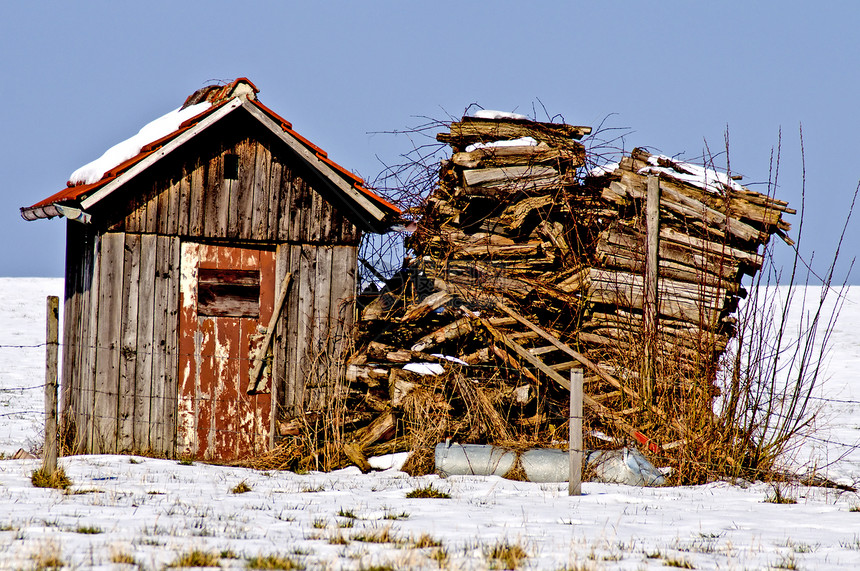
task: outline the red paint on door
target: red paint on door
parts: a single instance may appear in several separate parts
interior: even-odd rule
[[[275,253],[268,250],[188,243],[183,243],[182,248],[180,320],[179,399],[177,421],[177,450],[180,455],[209,460],[228,461],[246,458],[266,451],[269,445],[271,408],[271,396],[268,392],[248,395],[250,371],[253,365],[251,352],[254,336],[267,325],[273,311],[275,283]],[[231,271],[240,277],[234,280],[247,284],[249,271],[259,272],[259,309],[256,318],[248,308],[254,301],[247,299],[248,286],[238,289],[231,284]],[[215,315],[199,315],[198,310],[198,273],[201,268],[220,272],[203,272],[209,275],[224,276],[224,285],[206,283],[207,313]],[[241,317],[234,316],[229,308],[236,307],[236,296],[243,296]],[[219,303],[218,295],[224,296],[224,303]],[[227,308],[219,315],[219,307]]]

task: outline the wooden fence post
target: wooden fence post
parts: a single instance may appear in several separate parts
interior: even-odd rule
[[[43,451],[43,470],[50,476],[56,471],[58,451],[58,424],[57,420],[58,394],[57,384],[58,378],[58,352],[59,330],[58,326],[59,308],[59,300],[57,296],[48,296],[46,306],[47,310],[46,329],[46,367],[45,390],[45,441]]]
[[[579,367],[570,370],[570,402],[569,425],[569,496],[581,496],[581,481],[583,453],[582,446],[582,405],[583,371]]]
[[[656,382],[656,351],[658,307],[659,251],[660,209],[660,189],[658,176],[649,176],[647,180],[646,221],[646,260],[644,281],[643,320],[643,330],[644,342],[643,347],[642,396],[650,404],[653,400],[653,395]]]

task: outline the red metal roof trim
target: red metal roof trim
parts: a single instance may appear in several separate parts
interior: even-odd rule
[[[23,210],[31,210],[66,201],[78,200],[101,187],[117,177],[153,152],[195,125],[206,116],[224,104],[214,105],[182,123],[179,129],[163,137],[144,146],[139,154],[121,163],[103,175],[102,179],[94,183],[71,185],[59,192]]]
[[[314,152],[318,158],[350,181],[353,187],[369,198],[382,205],[396,214],[400,214],[401,210],[399,208],[367,188],[363,179],[345,168],[329,158],[326,152],[293,129],[291,123],[269,108],[256,99],[251,102],[263,111],[281,125],[282,129],[295,138],[308,148]]]
[[[224,99],[219,101],[213,97],[217,102],[201,113],[183,122],[177,130],[144,146],[139,154],[125,161],[104,174],[101,180],[91,184],[71,185],[57,193],[42,200],[29,207],[21,208],[22,212],[38,210],[50,217],[58,214],[55,208],[47,208],[55,204],[68,201],[77,201],[111,181],[161,147],[198,123],[202,119],[224,105],[228,101]],[[350,181],[352,186],[370,199],[396,214],[401,214],[400,209],[366,187],[364,180],[329,158],[325,151],[294,130],[291,123],[257,100],[248,99],[279,124],[282,129],[315,153],[320,160]],[[239,78],[217,90],[220,96],[230,93],[239,82],[246,82],[256,93],[260,90],[247,78]],[[206,101],[211,95],[213,90],[207,93]],[[187,101],[202,90],[197,90]]]

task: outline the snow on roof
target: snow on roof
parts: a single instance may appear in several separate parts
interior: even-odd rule
[[[725,173],[693,164],[679,161],[663,155],[651,155],[648,160],[650,166],[644,167],[637,172],[641,174],[662,174],[669,177],[695,186],[712,193],[722,193],[726,187],[736,191],[745,191],[744,187],[734,181]]]
[[[531,137],[522,137],[517,139],[488,142],[480,142],[471,144],[466,147],[465,152],[471,152],[478,149],[500,147],[523,146],[538,146],[538,141]]]
[[[473,117],[483,119],[513,119],[524,120],[529,118],[526,116],[521,114],[492,110],[477,110],[473,115]]]
[[[168,135],[178,129],[183,122],[201,113],[210,107],[211,103],[207,101],[183,108],[176,109],[148,123],[135,135],[113,146],[103,153],[101,157],[79,168],[72,173],[69,179],[69,185],[92,184],[102,179],[107,172],[129,159],[138,155],[143,147]]]

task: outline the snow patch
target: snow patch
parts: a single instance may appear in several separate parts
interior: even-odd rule
[[[453,362],[459,364],[467,366],[469,365],[468,363],[456,357],[440,354],[432,354],[432,356],[448,360]]]
[[[734,181],[725,173],[693,164],[675,160],[663,155],[651,155],[648,161],[651,166],[644,167],[637,172],[641,174],[662,174],[666,176],[692,185],[715,194],[722,193],[726,187],[736,191],[745,191],[744,187]],[[660,162],[672,165],[671,167],[660,166]]]
[[[588,174],[593,177],[597,177],[612,173],[620,167],[620,164],[617,162],[613,162],[605,165],[595,167],[590,170]]]
[[[99,158],[75,170],[70,176],[69,181],[72,185],[85,184],[91,184],[101,180],[105,173],[138,154],[144,146],[164,137],[177,130],[182,123],[204,111],[212,105],[208,102],[202,102],[183,109],[176,109],[148,123],[135,135],[111,147]]]
[[[444,368],[442,365],[435,363],[409,363],[402,368],[402,369],[422,375],[439,375],[444,372]]]
[[[476,118],[496,120],[501,119],[505,119],[528,120],[527,116],[520,114],[495,110],[478,110],[472,116]]]
[[[485,142],[474,143],[467,146],[465,150],[469,152],[480,149],[502,147],[527,146],[538,146],[538,141],[531,137],[522,137],[517,139],[488,142],[484,143]]]

